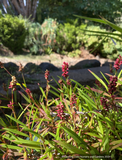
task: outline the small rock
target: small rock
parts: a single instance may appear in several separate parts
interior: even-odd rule
[[[34,63],[30,63],[32,62],[28,63],[27,63],[24,68],[25,73],[26,72],[33,73],[37,70],[37,65]]]
[[[108,66],[112,65],[113,67],[114,63],[115,62],[110,62],[106,61],[102,66]]]
[[[46,71],[46,70],[53,71],[57,71],[61,70],[52,64],[47,62],[42,62],[39,66],[41,70]]]
[[[100,65],[101,65],[99,61],[95,59],[91,60],[84,60],[79,62],[73,66],[72,66],[68,69],[78,69],[89,68],[96,67],[100,67]]]
[[[9,71],[11,72],[16,71],[18,71],[19,67],[19,65],[18,67],[15,63],[11,62],[7,62],[9,63],[4,63],[4,67]]]

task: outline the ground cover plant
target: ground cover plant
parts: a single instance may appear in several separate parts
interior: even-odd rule
[[[101,73],[105,79],[105,82],[99,78],[99,77],[89,70],[97,79],[97,83],[100,88],[91,88],[88,86],[85,87],[73,80],[69,78],[68,73],[68,63],[64,62],[62,66],[62,77],[59,77],[59,81],[57,82],[58,88],[56,88],[50,85],[51,77],[49,76],[49,72],[47,69],[44,76],[47,84],[46,89],[42,89],[41,85],[39,84],[40,91],[40,95],[39,99],[36,99],[28,87],[22,73],[23,83],[21,84],[18,82],[15,76],[10,74],[4,67],[4,64],[0,63],[1,68],[5,69],[10,75],[12,79],[10,83],[9,88],[11,91],[10,103],[6,106],[1,106],[1,110],[3,107],[12,111],[11,114],[5,114],[3,111],[4,117],[0,119],[1,131],[0,140],[0,153],[2,159],[25,159],[23,160],[30,159],[34,160],[39,159],[57,159],[76,158],[83,159],[83,156],[86,156],[92,159],[96,159],[96,156],[101,156],[101,159],[108,157],[115,160],[117,156],[121,160],[122,154],[122,97],[121,89],[122,81],[121,77],[122,71],[117,72],[119,68],[122,63],[122,58],[120,55],[114,64],[115,72],[113,68],[111,71],[115,74],[109,75],[111,79],[107,80],[103,74]],[[17,85],[23,89],[25,93],[18,91],[22,97],[27,101],[23,104],[17,103],[16,98],[14,97]],[[15,112],[18,105],[21,108],[19,113]],[[54,94],[54,97],[50,99],[48,94],[50,93]],[[21,73],[23,69],[21,64],[19,70]]]

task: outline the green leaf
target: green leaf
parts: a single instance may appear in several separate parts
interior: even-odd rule
[[[117,31],[118,31],[122,33],[122,28],[121,28],[118,26],[110,22],[104,18],[102,18],[104,21],[105,22],[110,26]]]
[[[83,98],[86,102],[88,106],[90,111],[94,110],[93,109],[94,106],[94,109],[97,109],[97,107],[94,101],[85,93],[84,94],[84,90],[83,92],[80,88],[76,88],[79,90],[79,96]]]
[[[74,15],[74,16],[85,19],[92,21],[93,21],[101,23],[107,24],[107,22],[103,20],[94,18],[91,18],[83,16]]]
[[[99,138],[100,140],[101,138],[102,137],[97,134],[93,132],[86,132],[85,134],[95,137]]]
[[[83,155],[87,155],[85,152],[80,149],[76,148],[76,147],[65,142],[59,141],[54,140],[57,144],[63,146],[64,147],[69,151],[73,153]]]
[[[46,95],[42,87],[40,85],[39,87],[42,93],[44,98],[46,98]]]
[[[20,121],[9,115],[5,115],[17,123],[21,125],[23,126],[21,127],[27,127],[25,124]]]
[[[20,83],[16,83],[16,85],[21,86],[21,84]]]
[[[106,130],[106,132],[105,136],[102,141],[101,146],[103,146],[103,149],[106,150],[107,148],[107,152],[108,152],[110,148],[109,147],[109,134],[110,130]]]
[[[102,72],[100,70],[100,72],[105,80],[106,80],[106,81],[109,85],[109,82]]]
[[[19,146],[29,148],[34,149],[38,149],[36,150],[40,149],[41,151],[42,148],[40,146],[34,145],[30,143],[31,144],[19,144]]]
[[[88,146],[86,142],[82,141],[84,140],[82,139],[74,132],[68,128],[64,126],[65,127],[60,127],[65,130],[66,133],[67,131],[68,135],[69,135],[77,142],[75,143],[79,143],[77,144],[85,148],[86,150]]]
[[[19,139],[21,140],[11,140],[14,142],[18,144],[22,144],[23,145],[27,144],[28,145],[29,144],[34,146],[38,146],[39,147],[40,146],[40,142],[33,141],[29,140],[25,140]]]
[[[18,149],[19,150],[23,148],[17,146],[9,145],[2,143],[1,142],[0,146],[4,148],[13,149],[17,150]]]
[[[101,121],[98,121],[99,128],[101,132],[102,136],[103,134],[103,129]]]
[[[122,148],[122,143],[118,143],[120,144],[115,145],[110,149],[113,150],[118,149],[121,145],[121,150]]]
[[[114,145],[122,143],[122,138],[121,140],[117,140],[110,143],[110,145]]]
[[[23,128],[23,131],[26,131],[39,138],[43,141],[44,141],[43,137],[39,134],[36,132],[35,132],[32,130],[28,128]]]
[[[4,130],[17,134],[22,136],[29,137],[28,135],[24,133],[19,131],[16,129],[4,128],[3,127]]]
[[[108,87],[107,86],[103,81],[102,79],[101,79],[94,73],[90,70],[88,69],[90,73],[94,75],[94,76],[106,89],[108,92]]]
[[[22,92],[18,91],[25,100],[29,103],[31,103],[31,100],[25,96]]]
[[[26,84],[24,83],[21,84],[26,88],[27,88]]]
[[[119,79],[122,73],[122,70],[121,70],[118,75],[118,79]]]
[[[7,125],[1,117],[0,118],[0,125],[4,127],[7,127]]]

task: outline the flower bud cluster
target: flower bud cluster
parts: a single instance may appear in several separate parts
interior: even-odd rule
[[[45,72],[45,78],[48,82],[49,80],[49,71],[47,69]]]
[[[119,69],[121,64],[122,64],[122,56],[119,55],[119,58],[117,58],[114,64],[114,67],[117,71]]]
[[[70,101],[70,105],[73,105],[73,107],[76,103],[76,95],[74,94],[72,94]]]
[[[11,109],[12,109],[14,102],[13,104],[10,100],[10,102],[7,106]]]
[[[26,88],[28,89],[25,90],[28,96],[32,99],[33,97],[32,98],[32,94],[30,90],[31,89]]]
[[[64,119],[64,114],[65,116],[64,111],[64,107],[62,103],[60,102],[59,106],[58,104],[57,107],[57,115],[60,119]]]
[[[110,79],[108,87],[108,92],[112,95],[116,90],[117,81],[117,77],[115,76],[111,76]]]
[[[107,102],[107,98],[101,97],[100,100],[101,104],[104,108],[104,109],[108,111],[109,104]]]
[[[71,86],[71,82],[68,78],[66,82],[67,84],[67,85]]]
[[[63,62],[62,68],[62,72],[63,72],[62,76],[66,78],[68,77],[68,68],[69,66],[67,62]]]
[[[11,88],[14,92],[16,89],[16,85],[17,81],[15,76],[12,76],[12,81],[10,83],[9,88]]]

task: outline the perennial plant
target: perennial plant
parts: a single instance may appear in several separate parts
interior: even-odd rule
[[[88,87],[90,86],[85,87],[73,80],[69,79],[68,72],[68,63],[64,62],[62,66],[62,77],[59,77],[59,83],[54,79],[58,85],[58,89],[50,85],[50,79],[48,70],[45,71],[45,79],[47,83],[46,89],[44,91],[38,83],[41,93],[39,100],[36,100],[33,95],[29,88],[27,88],[26,83],[21,84],[17,82],[16,77],[12,76],[12,80],[10,83],[10,87],[12,94],[10,103],[7,106],[8,109],[12,111],[10,115],[6,114],[4,118],[0,118],[0,124],[2,127],[0,130],[2,134],[0,136],[0,141],[1,159],[22,159],[26,160],[30,159],[34,160],[49,159],[68,159],[69,157],[81,159],[84,159],[83,156],[87,156],[90,159],[96,159],[95,156],[102,156],[104,160],[108,155],[109,159],[116,159],[116,155],[121,160],[122,150],[122,107],[122,98],[118,94],[120,90],[122,82],[121,77],[122,70],[118,75],[117,72],[116,67],[118,60],[117,60],[114,65],[116,76],[110,75],[110,80],[108,81],[105,77],[106,83],[98,77],[93,72],[89,70],[96,78],[103,87],[93,88]],[[14,100],[15,86],[19,85],[25,92],[27,96],[23,93],[19,91],[22,97],[26,99],[26,104],[18,104]],[[17,105],[21,108],[21,112],[18,114],[16,110]],[[53,93],[55,98],[49,99],[49,93]],[[1,67],[4,68],[4,66],[1,62]],[[26,81],[23,79],[24,83]],[[75,82],[75,85],[72,84]]]

